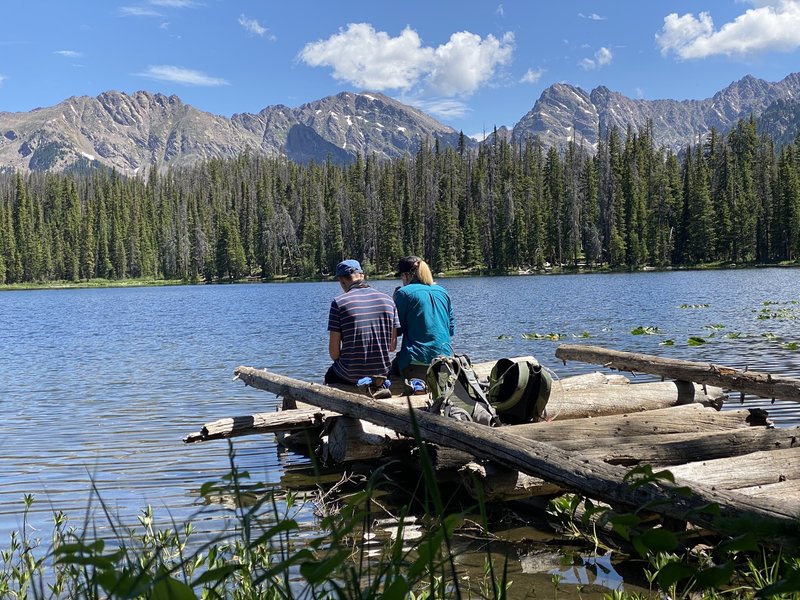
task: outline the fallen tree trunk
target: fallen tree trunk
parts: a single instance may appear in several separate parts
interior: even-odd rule
[[[555,353],[557,357],[565,361],[570,360],[602,365],[608,368],[625,371],[648,373],[681,381],[689,381],[717,386],[759,396],[765,398],[778,398],[800,402],[800,379],[780,376],[751,371],[744,371],[729,367],[713,364],[665,358],[650,355],[618,351],[594,346],[572,345],[562,345],[557,348]]]
[[[714,433],[691,433],[669,434],[655,437],[641,436],[629,440],[613,438],[574,439],[550,442],[560,448],[612,464],[619,464],[629,466],[648,463],[659,466],[678,464],[700,458],[709,460],[719,458],[744,455],[755,452],[791,448],[797,445],[800,428],[767,429],[754,427]]]
[[[793,448],[756,452],[744,456],[698,461],[670,467],[669,471],[677,477],[687,480],[701,482],[705,485],[716,489],[737,490],[748,487],[761,486],[788,480],[800,480],[800,445]]]
[[[414,445],[414,438],[400,437],[391,429],[362,420],[344,416],[339,416],[332,420],[327,432],[327,441],[323,447],[322,456],[326,462],[331,461],[338,464],[360,460],[375,460],[382,456],[400,451],[404,451],[410,454],[410,450]]]
[[[767,419],[753,420],[750,411],[746,409],[719,411],[711,409],[698,403],[639,412],[635,412],[591,418],[549,421],[513,426],[513,433],[527,438],[542,441],[596,438],[648,436],[680,433],[721,431],[742,428],[757,424],[768,425]],[[630,387],[635,387],[643,384],[636,384]]]
[[[183,442],[191,443],[216,439],[223,439],[257,433],[268,433],[299,430],[321,426],[327,418],[334,413],[316,408],[311,409],[282,411],[266,413],[258,413],[248,416],[225,418],[205,424],[199,432],[191,433],[184,437]]]
[[[560,394],[552,394],[547,406],[548,419],[556,420],[624,414],[635,411],[646,411],[698,402],[719,409],[722,405],[726,396],[721,388],[702,386],[687,382],[666,381],[624,385],[604,385],[589,387],[573,391],[568,390]]]
[[[557,495],[565,492],[564,487],[537,477],[520,472],[516,470],[502,467],[493,462],[478,463],[474,462],[469,462],[459,471],[463,485],[473,498],[478,499],[482,495],[485,500],[491,502],[524,500],[532,497]]]
[[[719,507],[719,515],[726,519],[754,516],[763,519],[759,531],[772,537],[779,531],[782,541],[796,544],[800,539],[800,530],[793,511],[774,499],[754,499],[742,494],[717,491],[702,485],[676,480],[676,485],[691,485],[694,494],[687,496],[677,493],[672,484],[652,482],[633,487],[625,479],[626,470],[568,452],[548,444],[525,439],[501,428],[493,428],[489,436],[485,426],[457,421],[421,411],[405,409],[353,394],[297,380],[242,365],[234,373],[247,384],[282,396],[290,392],[304,401],[350,416],[379,424],[406,435],[418,433],[423,440],[466,451],[478,457],[495,461],[504,466],[553,482],[607,502],[636,507],[651,503],[651,510],[671,517],[692,522],[712,530],[720,526],[718,520],[703,509],[708,503],[716,503]]]

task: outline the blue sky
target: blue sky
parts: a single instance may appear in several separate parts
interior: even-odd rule
[[[800,0],[610,0],[600,1],[478,0],[328,1],[130,0],[20,0],[2,2],[0,17],[0,111],[26,111],[79,95],[95,96],[110,89],[130,93],[140,90],[176,95],[198,109],[229,117],[234,113],[255,112],[275,103],[294,107],[342,91],[378,91],[419,108],[470,136],[503,125],[512,126],[530,110],[544,88],[561,81],[589,91],[600,84],[634,98],[703,99],[747,74],[775,82],[800,69]]]

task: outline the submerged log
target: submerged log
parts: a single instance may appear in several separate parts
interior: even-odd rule
[[[300,399],[323,408],[382,425],[405,435],[413,435],[416,430],[423,440],[466,451],[480,458],[492,460],[509,468],[550,481],[611,503],[632,506],[650,504],[652,511],[714,530],[718,523],[717,518],[702,510],[709,502],[719,505],[719,515],[726,519],[754,516],[763,520],[760,527],[762,532],[780,532],[781,541],[797,544],[800,539],[800,527],[791,508],[775,499],[754,498],[732,492],[712,490],[706,486],[676,479],[676,486],[690,485],[694,494],[687,496],[677,493],[673,485],[666,482],[650,482],[633,487],[625,480],[626,470],[558,448],[550,444],[525,439],[501,428],[492,428],[489,435],[484,425],[467,423],[412,409],[404,409],[361,396],[298,380],[250,367],[240,366],[234,372],[245,384],[280,395],[290,392]]]
[[[616,370],[648,373],[681,381],[689,381],[717,386],[767,398],[778,398],[800,402],[800,379],[796,378],[784,377],[752,371],[744,371],[722,365],[665,358],[650,355],[618,351],[594,346],[572,345],[561,345],[556,350],[556,356],[564,361],[572,360],[601,365]]]

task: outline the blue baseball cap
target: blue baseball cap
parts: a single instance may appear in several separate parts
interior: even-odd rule
[[[335,275],[338,277],[346,277],[354,273],[364,273],[359,262],[353,259],[348,259],[340,262],[336,267]]]

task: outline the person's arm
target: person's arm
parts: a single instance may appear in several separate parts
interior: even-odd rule
[[[329,331],[329,354],[331,359],[335,361],[339,359],[340,355],[341,345],[341,332],[337,331]]]
[[[397,348],[397,344],[398,330],[394,328],[393,327],[389,348],[390,352],[395,352]]]
[[[452,305],[448,295],[448,303],[449,325],[449,333],[451,337],[455,335],[455,320]]]

